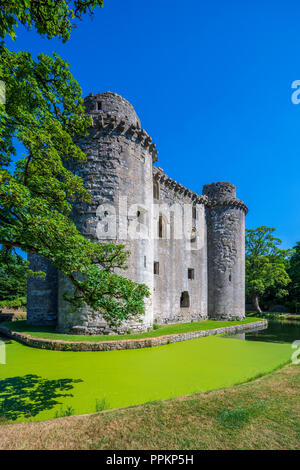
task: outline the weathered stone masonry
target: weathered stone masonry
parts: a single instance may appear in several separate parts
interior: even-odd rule
[[[203,195],[196,194],[167,176],[162,169],[152,166],[157,160],[157,151],[151,137],[141,127],[140,121],[131,104],[117,94],[108,92],[89,96],[85,100],[87,113],[92,117],[93,124],[88,136],[78,139],[78,143],[87,155],[87,161],[73,170],[82,177],[92,197],[92,203],[74,207],[73,218],[82,234],[95,242],[99,242],[99,227],[105,230],[110,225],[115,207],[116,216],[115,233],[108,232],[107,239],[124,244],[130,250],[129,269],[121,274],[137,282],[148,284],[152,296],[146,302],[146,311],[142,323],[130,320],[120,328],[120,332],[144,330],[152,326],[153,322],[168,323],[212,318],[221,319],[244,318],[244,219],[248,207],[236,198],[234,185],[227,183],[214,183],[203,187]],[[62,299],[62,293],[72,287],[67,279],[51,265],[35,255],[29,255],[32,267],[36,270],[44,269],[47,274],[46,279],[31,279],[28,284],[28,321],[32,324],[56,324],[59,331],[87,334],[97,334],[109,331],[101,316],[85,306],[75,312],[70,312],[70,306]],[[124,235],[140,218],[147,229],[147,236],[134,239]],[[177,237],[175,225],[186,222],[185,207],[190,207],[188,230],[184,237]],[[134,208],[125,218],[121,215],[120,207],[126,198],[127,207]]]

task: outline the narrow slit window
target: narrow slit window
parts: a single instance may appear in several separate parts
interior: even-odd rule
[[[159,218],[158,225],[159,238],[163,238],[163,218],[160,214]]]
[[[144,267],[146,268],[147,267],[147,263],[146,256],[144,256]]]
[[[159,182],[155,181],[153,184],[153,198],[158,200],[159,198]]]
[[[192,209],[192,217],[195,221],[197,218],[197,213],[196,206],[193,206]]]
[[[97,103],[97,110],[102,110],[102,103],[103,102],[99,101]]]
[[[154,274],[159,275],[159,262],[154,262]]]

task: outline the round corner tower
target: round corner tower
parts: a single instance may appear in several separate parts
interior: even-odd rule
[[[128,270],[116,270],[115,272],[136,282],[146,284],[153,292],[153,248],[152,225],[152,203],[153,185],[152,168],[157,152],[151,138],[141,127],[140,121],[132,105],[126,100],[116,93],[107,92],[87,96],[84,101],[86,112],[92,119],[92,126],[87,136],[77,138],[76,142],[86,154],[87,160],[82,164],[76,166],[75,173],[83,178],[84,184],[91,196],[91,200],[88,204],[74,205],[72,217],[79,231],[93,242],[112,242],[125,245],[130,254],[128,261]],[[59,331],[93,334],[108,332],[108,327],[98,312],[94,312],[86,305],[74,312],[63,298],[63,292],[73,288],[64,275],[59,274],[58,327]],[[153,321],[152,295],[145,302],[145,313],[141,323],[134,319],[124,323],[118,332],[141,331],[152,325]]]
[[[245,314],[245,216],[248,210],[246,206],[243,202],[236,198],[236,189],[233,184],[225,182],[219,182],[206,185],[203,188],[203,195],[207,196],[208,200],[206,209],[207,219],[208,269],[208,314],[210,318],[223,320],[240,319],[244,318]]]

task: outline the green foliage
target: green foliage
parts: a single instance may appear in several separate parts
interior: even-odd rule
[[[72,203],[87,202],[91,199],[80,178],[69,169],[85,161],[86,156],[74,141],[75,136],[86,135],[91,122],[85,115],[80,86],[70,72],[68,63],[54,53],[52,57],[40,54],[35,61],[28,52],[11,52],[0,42],[0,79],[6,84],[6,105],[0,104],[0,243],[9,249],[19,247],[24,251],[38,254],[50,260],[57,268],[68,276],[74,285],[74,293],[67,298],[75,309],[85,302],[101,313],[111,326],[119,325],[123,320],[133,316],[138,316],[144,312],[144,297],[150,295],[146,285],[139,285],[113,273],[115,268],[126,269],[127,252],[122,245],[93,243],[81,235],[70,218]],[[25,2],[15,1],[3,2],[0,11],[0,37],[9,34],[14,37],[14,30],[18,20],[29,28],[35,26],[39,33],[49,38],[56,37],[68,40],[71,28],[71,19],[93,10],[97,6],[102,5],[102,1],[70,2],[50,0],[46,2]],[[22,143],[25,151],[12,170],[12,157],[16,155],[15,139]]]
[[[288,263],[293,250],[286,250],[278,249],[281,243],[280,239],[274,237],[272,234],[276,228],[270,228],[265,226],[261,226],[256,229],[246,229],[246,290],[247,296],[252,298],[257,309],[259,310],[258,298],[267,291],[266,290],[272,288],[278,297],[286,296],[288,292],[285,288],[290,281],[287,271]]]
[[[3,246],[0,250],[0,306],[4,306],[5,302],[8,306],[9,302],[13,302],[18,303],[14,306],[22,306],[22,300],[26,295],[26,286],[29,269],[28,268],[28,262],[11,250]],[[26,303],[26,297],[25,299],[25,305]],[[9,305],[12,307],[15,305]]]
[[[73,407],[71,406],[67,406],[64,408],[65,407],[60,407],[60,410],[55,412],[55,418],[65,417],[74,415],[75,411]]]
[[[16,36],[16,27],[19,23],[30,29],[35,28],[39,34],[49,39],[57,37],[66,42],[70,37],[71,30],[75,27],[74,20],[77,19],[81,20],[83,15],[87,13],[92,14],[94,8],[103,6],[103,0],[88,0],[84,1],[80,0],[69,1],[63,0],[49,0],[45,1],[25,0],[2,0],[0,11],[0,37],[5,37],[8,33],[14,40]]]
[[[96,412],[100,412],[106,410],[107,408],[108,410],[110,406],[108,400],[107,402],[106,398],[102,398],[104,399],[96,399],[96,404],[95,408]]]
[[[294,252],[290,260],[290,264],[288,269],[288,273],[291,279],[291,283],[289,287],[289,301],[288,303],[295,312],[300,312],[300,243],[299,240],[294,248]]]
[[[16,298],[12,300],[4,300],[0,301],[0,308],[24,308],[26,305],[27,300],[25,296],[23,297]]]

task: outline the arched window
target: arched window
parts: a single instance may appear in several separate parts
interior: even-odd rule
[[[185,308],[190,306],[190,300],[188,291],[185,291],[181,293],[180,302],[180,306],[181,308]]]
[[[156,180],[153,184],[153,198],[158,200],[159,198],[159,182],[157,181]]]
[[[166,221],[162,215],[159,215],[158,222],[158,237],[161,238],[167,238],[167,232]]]
[[[195,243],[197,238],[197,235],[196,230],[194,227],[192,230],[190,239],[191,243]]]

